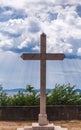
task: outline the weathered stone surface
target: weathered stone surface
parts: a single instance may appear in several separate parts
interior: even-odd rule
[[[46,36],[43,32],[41,35],[40,42],[41,40],[41,50],[40,48],[41,52],[40,55],[35,54],[31,55],[33,54],[25,54],[25,53],[20,57],[24,60],[28,59],[27,60],[39,59],[40,61],[40,113],[38,119],[39,117],[38,123],[32,124],[32,128],[31,126],[29,127],[24,127],[24,129],[22,130],[54,130],[54,125],[52,124],[48,124],[47,116],[46,111],[46,59],[47,57],[50,61],[51,58],[51,60],[53,59],[54,61],[53,57],[53,55],[56,61],[57,60],[58,60],[60,56],[60,60],[63,60],[64,58],[64,54],[60,55],[61,54],[57,54],[54,56],[54,54],[52,55],[46,54]]]
[[[24,130],[24,128],[17,128],[17,130]]]
[[[49,121],[48,123],[47,116],[47,114],[39,114],[39,118],[38,123],[43,126],[46,125],[48,125]]]
[[[61,53],[57,54],[59,53],[55,54],[47,54],[46,51],[46,34],[42,33],[40,38],[41,44],[40,48],[41,52],[40,54],[34,54],[36,53],[32,54],[33,53],[29,54],[25,54],[27,53],[22,54],[21,58],[24,60],[40,60],[40,113],[38,119],[39,117],[39,125],[44,125],[48,124],[48,122],[46,112],[46,60],[63,60],[65,58],[64,54],[59,54]]]
[[[32,126],[26,126],[25,125],[24,130],[32,130]]]
[[[69,130],[67,128],[63,128],[60,126],[56,126],[52,124],[48,124],[48,125],[41,126],[37,123],[33,123],[32,126],[26,126],[23,128],[18,129],[20,128],[16,129],[19,130]]]
[[[37,123],[33,123],[32,126],[32,130],[54,130],[54,125],[53,124],[49,124],[47,125],[41,126]]]

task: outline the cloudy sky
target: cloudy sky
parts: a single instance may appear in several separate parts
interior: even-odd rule
[[[31,84],[33,86],[37,88],[39,88],[40,84],[40,62],[38,61],[23,61],[20,57],[23,52],[31,53],[32,52],[40,53],[40,33],[45,32],[47,36],[47,53],[63,53],[66,55],[66,59],[62,61],[47,61],[47,87],[50,88],[55,87],[53,86],[57,83],[64,84],[70,83],[77,86],[77,88],[81,88],[81,0],[0,0],[0,84],[2,84],[4,88],[10,89],[13,88],[21,88],[21,87],[25,88],[27,84]]]

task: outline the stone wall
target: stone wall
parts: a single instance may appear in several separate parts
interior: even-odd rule
[[[0,107],[0,120],[7,121],[21,121],[19,120],[24,121],[26,120],[31,121],[37,121],[38,119],[39,110],[39,106],[31,106],[29,107]],[[81,120],[81,106],[72,106],[60,105],[57,105],[53,106],[47,106],[47,112],[48,118],[50,121],[55,120]]]

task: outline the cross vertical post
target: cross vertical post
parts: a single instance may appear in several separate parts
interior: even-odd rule
[[[43,33],[40,38],[41,42],[41,53],[43,57],[42,58],[40,62],[40,109],[39,120],[39,124],[42,125],[47,125],[48,123],[46,111],[46,57],[45,59],[46,51],[46,35]]]

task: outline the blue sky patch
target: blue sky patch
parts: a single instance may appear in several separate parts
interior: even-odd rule
[[[81,16],[81,5],[78,5],[76,8],[77,13],[79,16],[80,18]]]
[[[10,19],[24,19],[28,16],[27,15],[24,11],[25,10],[17,10],[13,8],[9,7],[0,7],[0,22],[4,22],[9,20]]]
[[[36,50],[31,49],[35,46],[31,44],[32,45],[27,46],[29,47],[24,47],[20,49],[16,47],[10,48],[11,49],[6,48],[5,50],[7,51],[7,50],[11,51],[15,53],[25,53],[23,52],[30,53],[40,53]]]
[[[51,20],[56,20],[57,18],[58,13],[51,13],[49,12],[50,21]]]
[[[2,34],[11,38],[17,38],[21,36],[21,33],[11,33],[7,31],[1,31]]]
[[[28,31],[32,33],[36,33],[40,31],[40,28],[38,23],[33,21],[32,20],[29,24],[29,26]]]

